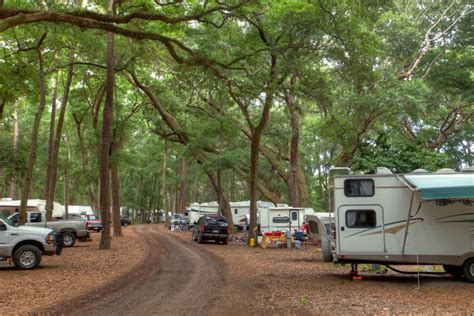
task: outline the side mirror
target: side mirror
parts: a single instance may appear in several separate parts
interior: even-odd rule
[[[6,231],[7,230],[7,226],[2,222],[0,222],[0,231]]]

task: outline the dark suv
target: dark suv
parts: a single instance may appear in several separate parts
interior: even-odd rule
[[[192,237],[193,241],[198,241],[198,243],[202,243],[206,240],[213,240],[217,243],[221,242],[225,245],[228,244],[229,236],[229,226],[227,220],[224,216],[216,214],[202,216],[194,225],[193,228],[193,233]]]

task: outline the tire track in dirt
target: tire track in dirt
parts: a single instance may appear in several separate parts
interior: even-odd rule
[[[142,273],[138,276],[134,274],[125,277],[126,281],[117,286],[106,286],[97,294],[89,297],[89,301],[85,303],[69,305],[67,310],[63,309],[57,311],[77,315],[104,315],[108,314],[121,315],[175,315],[208,314],[210,309],[218,298],[218,294],[225,286],[225,278],[226,272],[222,261],[210,253],[201,249],[189,242],[184,241],[170,234],[158,232],[154,226],[140,226],[134,229],[147,245],[147,254],[144,262],[140,269]]]

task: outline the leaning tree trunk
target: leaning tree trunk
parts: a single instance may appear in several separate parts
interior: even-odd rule
[[[99,249],[103,250],[110,249],[110,242],[111,238],[110,233],[110,188],[109,165],[109,156],[111,140],[110,133],[112,114],[114,90],[115,83],[114,80],[115,62],[114,55],[114,34],[111,32],[107,32],[107,72],[106,95],[103,113],[102,142],[100,152],[100,202],[103,228],[102,231]],[[113,12],[114,0],[109,0],[109,4],[108,8],[109,12]]]
[[[30,148],[27,166],[25,173],[21,195],[21,201],[19,221],[18,224],[21,225],[25,224],[26,218],[27,203],[29,196],[29,191],[31,186],[34,166],[35,165],[38,137],[42,114],[45,106],[46,100],[46,88],[44,68],[44,64],[42,52],[38,49],[39,73],[39,89],[40,101],[39,101],[32,129]]]
[[[68,102],[68,98],[73,76],[73,67],[71,64],[68,68],[67,78],[61,102],[61,106],[60,113],[58,120],[58,124],[56,129],[55,138],[53,146],[53,153],[51,167],[52,165],[51,171],[50,182],[48,190],[48,194],[46,203],[47,215],[50,220],[52,216],[53,206],[57,176],[58,162],[59,150],[62,134],[62,130],[64,122],[65,115]],[[66,204],[69,201],[65,201]]]

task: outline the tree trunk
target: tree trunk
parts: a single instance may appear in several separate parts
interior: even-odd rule
[[[59,80],[59,73],[56,73],[55,81],[53,91],[53,96],[51,108],[51,114],[49,135],[48,152],[48,156],[46,172],[46,180],[43,191],[43,196],[46,201],[48,200],[50,187],[51,187],[51,181],[53,165],[54,145],[55,125],[57,105],[57,101]],[[48,215],[48,220],[51,220],[51,215],[48,211],[47,217]]]
[[[37,109],[32,129],[30,148],[27,166],[25,173],[21,195],[21,199],[20,214],[18,224],[21,225],[25,224],[26,218],[27,203],[32,180],[34,166],[36,158],[36,154],[39,130],[41,121],[42,114],[45,106],[46,100],[46,89],[44,68],[44,64],[42,52],[38,49],[39,79],[39,90],[40,100]]]
[[[121,224],[120,219],[120,185],[117,164],[113,163],[111,167],[111,174],[112,196],[112,204],[113,212],[112,210],[113,218],[114,233],[113,236],[116,237],[121,237],[123,236]]]
[[[72,84],[73,74],[73,67],[71,64],[68,69],[67,77],[61,102],[61,107],[57,125],[53,147],[53,152],[50,173],[51,171],[50,179],[50,183],[48,189],[48,194],[46,204],[47,215],[48,219],[52,219],[53,204],[55,193],[55,186],[56,186],[58,162],[59,150],[62,134],[62,128],[64,123],[64,119],[68,102],[68,98],[71,84]],[[48,167],[51,165],[48,163]]]
[[[167,170],[168,150],[168,144],[166,138],[165,140],[164,147],[164,151],[162,177],[162,192],[163,196],[162,197],[162,207],[167,213],[169,209],[169,208],[167,196]],[[167,214],[166,212],[166,216],[167,218]]]
[[[110,189],[109,166],[109,157],[111,140],[110,137],[110,132],[112,116],[114,89],[115,84],[114,79],[115,62],[114,53],[114,34],[110,32],[107,35],[107,72],[106,95],[103,113],[102,141],[100,153],[100,203],[102,218],[102,224],[103,226],[99,248],[102,250],[110,249],[110,242],[111,238],[110,233]],[[109,0],[108,11],[113,13],[114,0]]]
[[[288,178],[288,201],[290,206],[296,207],[300,207],[300,202],[298,188],[299,155],[299,115],[297,111],[296,104],[295,96],[291,94],[287,96],[287,104],[290,110],[291,116],[291,130],[290,153],[290,170]]]
[[[179,200],[180,200],[179,207],[180,207],[179,211],[183,214],[186,210],[187,194],[187,163],[185,158],[182,158],[181,167],[181,180]]]
[[[6,102],[6,98],[5,94],[2,98],[2,101],[0,103],[0,122],[1,122],[3,118],[3,114]]]
[[[13,156],[16,161],[17,156],[19,137],[19,129],[18,110],[18,106],[16,102],[14,102],[13,122],[14,126],[13,145]],[[9,196],[11,199],[15,199],[16,193],[16,168],[14,168],[11,175],[9,189]]]

